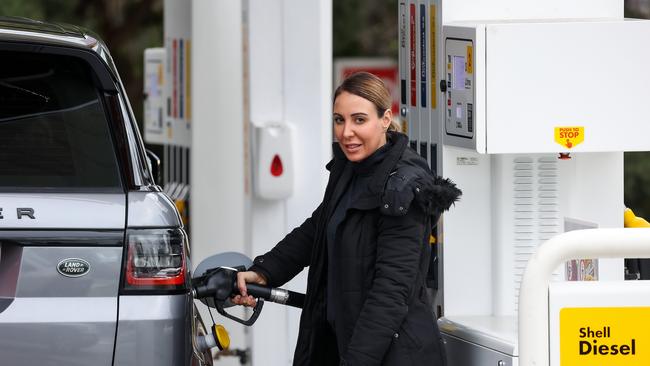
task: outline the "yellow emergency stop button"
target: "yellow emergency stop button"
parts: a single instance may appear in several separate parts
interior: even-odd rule
[[[224,326],[216,324],[213,327],[213,334],[219,350],[224,350],[229,348],[230,344],[230,340],[229,335],[227,331]]]

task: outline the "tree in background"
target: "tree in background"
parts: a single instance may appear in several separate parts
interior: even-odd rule
[[[0,14],[6,16],[17,16],[40,20],[72,24],[86,28],[98,34],[108,46],[132,104],[137,119],[142,126],[143,92],[143,56],[145,48],[163,46],[163,0],[1,0],[0,5]]]
[[[333,0],[333,58],[344,57],[387,57],[397,59],[398,51],[397,18],[398,4],[397,0]]]

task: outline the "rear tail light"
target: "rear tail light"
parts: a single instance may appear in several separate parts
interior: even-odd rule
[[[123,291],[136,291],[151,290],[156,291],[181,290],[186,291],[188,287],[188,282],[186,266],[186,255],[187,239],[183,229],[132,229],[127,232],[127,250],[123,283]]]

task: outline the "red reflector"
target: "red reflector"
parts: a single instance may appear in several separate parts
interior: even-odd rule
[[[283,165],[279,155],[276,154],[273,159],[271,164],[271,168],[270,170],[272,175],[276,177],[282,175],[283,171]]]

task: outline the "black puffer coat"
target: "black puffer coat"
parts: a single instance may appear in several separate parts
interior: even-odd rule
[[[331,255],[329,268],[335,270],[329,281],[335,282],[327,284],[328,257],[326,236],[327,224],[333,210],[332,198],[336,185],[348,183],[341,177],[346,164],[350,164],[338,146],[334,143],[334,159],[327,165],[330,175],[323,202],[304,223],[289,234],[269,252],[256,258],[251,269],[265,276],[270,286],[280,286],[298,274],[305,266],[309,266],[307,292],[300,323],[300,330],[293,365],[444,365],[440,336],[426,295],[425,280],[431,251],[429,241],[431,225],[460,195],[460,191],[449,181],[433,176],[425,161],[407,146],[407,136],[397,133],[388,133],[391,144],[383,159],[375,168],[366,194],[353,202],[336,231],[336,244]],[[327,322],[327,306],[333,307],[336,318],[334,328]],[[327,285],[338,295],[327,303]]]

